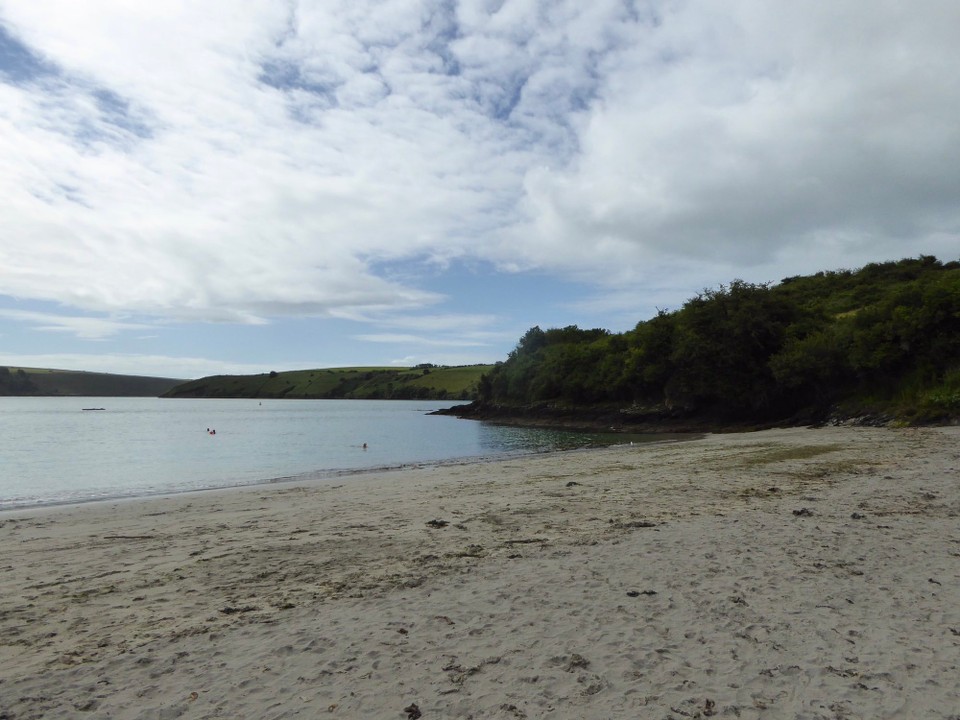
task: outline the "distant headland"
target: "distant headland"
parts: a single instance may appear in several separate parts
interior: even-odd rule
[[[62,396],[93,397],[157,397],[185,380],[179,379],[51,369],[0,366],[0,396]]]
[[[422,364],[415,367],[360,367],[315,369],[264,373],[252,375],[222,375],[206,377],[180,384],[166,391],[162,397],[175,398],[275,398],[298,399],[396,399],[471,400],[476,398],[481,378],[493,369],[493,365],[442,366],[430,364]]]

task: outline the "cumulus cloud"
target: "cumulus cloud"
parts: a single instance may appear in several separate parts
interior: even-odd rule
[[[956,81],[960,5],[926,0],[911,4],[816,0],[790,7],[753,0],[635,3],[624,0],[500,0],[345,2],[311,0],[181,3],[120,3],[112,0],[0,2],[0,194],[0,294],[55,301],[72,308],[175,320],[259,323],[278,316],[384,317],[436,308],[445,298],[386,272],[392,262],[443,267],[456,260],[479,259],[508,270],[545,269],[622,292],[677,268],[691,277],[726,278],[735,267],[773,276],[927,252],[955,255],[960,219],[956,198],[960,189],[960,86]]]
[[[580,265],[588,275],[614,268],[613,275],[629,281],[643,267],[670,257],[750,267],[788,258],[810,269],[810,263],[865,261],[926,251],[956,252],[960,213],[955,201],[960,184],[960,130],[950,119],[960,111],[960,85],[950,79],[960,53],[949,29],[960,23],[960,8],[951,2],[924,2],[909,7],[891,3],[815,2],[793,7],[743,0],[735,2],[677,4],[655,26],[635,26],[635,43],[609,56],[603,89],[579,135],[580,151],[567,167],[531,170],[525,177],[525,201],[532,226],[524,230],[543,243],[528,250],[532,264],[543,258],[545,247],[559,247],[558,263]]]
[[[441,346],[470,346],[479,344],[479,343],[460,340],[434,340],[430,338],[408,334],[384,333],[372,333],[354,336],[355,338],[368,342],[392,344],[400,344],[415,345],[424,347]]]

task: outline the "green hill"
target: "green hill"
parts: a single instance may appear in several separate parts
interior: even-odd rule
[[[474,416],[605,412],[619,421],[699,420],[701,424],[805,422],[837,417],[872,416],[918,422],[941,422],[960,417],[960,261],[942,263],[934,257],[923,256],[894,262],[873,263],[856,270],[841,270],[787,278],[776,284],[753,285],[740,280],[697,294],[676,311],[664,311],[618,335],[602,329],[584,330],[574,326],[557,329],[530,328],[504,362],[482,378]]]
[[[91,396],[114,397],[157,397],[184,381],[177,379],[49,369],[8,367],[0,366],[0,396]]]
[[[181,384],[168,390],[162,396],[173,398],[220,398],[409,399],[469,400],[475,398],[481,375],[493,369],[492,365],[477,365],[453,367],[422,365],[413,368],[365,367],[304,370],[266,373],[257,375],[223,375],[206,377]]]

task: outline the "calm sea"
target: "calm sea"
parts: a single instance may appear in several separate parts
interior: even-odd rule
[[[170,493],[299,478],[321,477],[353,470],[493,457],[623,442],[624,436],[602,436],[499,426],[427,414],[451,403],[422,401],[258,400],[235,399],[201,400],[143,398],[0,398],[0,510],[31,506]]]

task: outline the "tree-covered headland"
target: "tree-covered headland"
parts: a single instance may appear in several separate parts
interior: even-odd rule
[[[837,415],[882,414],[913,422],[936,422],[960,416],[960,262],[943,263],[931,256],[868,265],[858,270],[841,270],[787,278],[774,285],[737,281],[698,293],[675,312],[662,311],[623,333],[575,327],[528,330],[508,357],[481,378],[474,415],[517,414],[585,409],[615,411],[620,418],[666,418],[738,423],[805,422]]]

